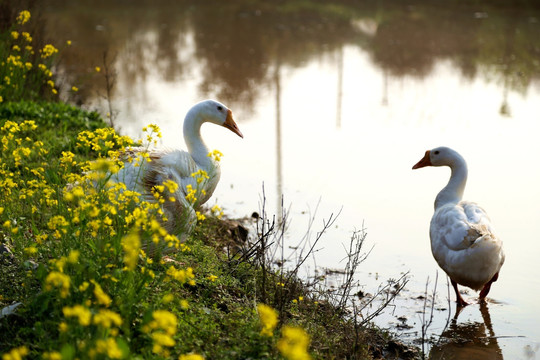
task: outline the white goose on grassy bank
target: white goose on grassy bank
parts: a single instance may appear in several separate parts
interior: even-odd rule
[[[124,183],[128,189],[139,192],[144,197],[150,200],[154,198],[153,191],[155,187],[171,181],[179,186],[173,192],[174,201],[166,201],[163,205],[165,215],[168,220],[165,224],[165,228],[171,233],[190,232],[195,216],[195,209],[206,202],[212,195],[219,181],[221,172],[219,161],[220,153],[216,151],[211,152],[202,139],[200,131],[202,124],[209,122],[226,128],[243,138],[242,134],[233,118],[232,111],[220,102],[213,100],[205,100],[196,104],[187,112],[183,126],[183,135],[188,151],[179,150],[131,148],[126,151],[126,159],[131,158],[131,161],[126,161],[125,166],[112,176],[111,180]]]

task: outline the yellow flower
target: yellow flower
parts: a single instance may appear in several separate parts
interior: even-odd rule
[[[30,12],[26,10],[24,10],[20,12],[16,19],[18,23],[18,24],[22,25],[29,21],[29,20],[31,16]]]
[[[90,325],[91,319],[91,313],[89,309],[81,305],[76,305],[72,307],[67,306],[62,309],[63,313],[65,317],[74,317],[78,318],[79,324],[83,326],[87,326]]]
[[[31,246],[26,248],[25,247],[24,252],[28,255],[33,255],[37,253],[38,251],[36,247],[35,246]]]
[[[207,154],[207,156],[212,158],[216,161],[219,162],[221,158],[224,155],[218,150],[213,150],[213,151]]]
[[[124,258],[124,262],[126,266],[129,270],[134,270],[137,264],[139,252],[141,245],[140,239],[138,233],[130,233],[122,239],[121,244],[125,253]]]
[[[57,50],[53,45],[49,44],[46,44],[42,50],[40,50],[42,59],[43,58],[47,58],[52,56],[58,52],[58,48]]]
[[[72,91],[77,92],[79,90],[76,86],[72,86]]]
[[[19,35],[20,34],[16,31],[12,31],[11,33],[11,37],[16,40],[17,38],[18,40]]]
[[[199,184],[206,179],[209,179],[209,177],[206,171],[201,169],[198,170],[198,171],[191,174],[191,178],[192,176],[197,182]]]
[[[200,212],[198,211],[196,211],[196,216],[198,221],[204,221],[206,218],[206,216]]]
[[[204,360],[204,357],[198,354],[192,353],[191,354],[181,355],[180,356],[178,360]]]
[[[68,331],[68,327],[67,323],[66,323],[62,321],[62,323],[61,321],[58,327],[59,331],[63,333]]]
[[[22,347],[15,348],[13,349],[9,352],[2,355],[2,360],[19,360],[21,359],[29,353],[29,350],[24,346],[20,346]]]
[[[94,315],[93,320],[93,324],[102,326],[104,328],[109,328],[113,325],[119,327],[122,323],[122,319],[120,315],[114,312],[107,309],[100,309],[98,313]]]
[[[269,306],[264,304],[258,304],[257,307],[259,318],[263,327],[261,331],[261,335],[269,336],[273,336],[273,332],[278,322],[278,314],[276,310]]]
[[[84,292],[89,286],[89,282],[85,281],[80,285],[79,286],[79,291]]]
[[[71,40],[67,40],[66,43],[68,46],[71,46],[72,42]]]
[[[92,280],[89,281],[93,284],[94,284],[94,294],[98,303],[107,307],[112,303],[112,301],[110,297],[105,293],[101,287],[96,281]]]
[[[32,40],[32,39],[31,35],[27,32],[22,32],[22,36],[24,37],[27,42],[31,42]]]
[[[213,282],[219,277],[214,275],[212,275],[212,274],[208,276],[208,279]]]
[[[195,188],[194,190],[191,184],[188,184],[186,187],[186,191],[187,193],[185,197],[187,201],[193,204],[197,201],[197,199],[195,195],[197,191]]]
[[[76,250],[71,250],[69,254],[67,260],[68,262],[72,264],[76,264],[78,261],[80,255],[80,251]]]
[[[284,326],[282,329],[282,335],[281,339],[277,342],[277,347],[280,352],[286,359],[291,360],[310,360],[311,358],[308,352],[309,343],[310,341],[309,336],[302,328],[298,327],[288,326]]]
[[[48,360],[62,360],[62,355],[58,352],[44,352],[43,355],[43,359]]]
[[[104,340],[100,339],[96,341],[96,347],[95,351],[100,354],[106,354],[108,358],[115,359],[119,359],[123,357],[123,354],[115,339],[110,337]]]
[[[167,271],[167,275],[183,284],[187,282],[191,285],[192,284],[194,284],[194,277],[193,270],[190,266],[185,270],[182,269],[178,270],[173,266],[171,265]]]
[[[170,193],[174,193],[178,188],[178,184],[175,182],[171,180],[167,180],[163,182],[163,185],[167,188]]]
[[[176,316],[172,313],[168,311],[164,310],[157,310],[152,313],[152,320],[149,325],[150,329],[155,330],[162,330],[167,334],[172,336],[176,333],[178,324],[178,320]]]
[[[211,208],[211,212],[215,215],[220,219],[222,218],[223,214],[223,212],[221,208],[216,204]]]
[[[96,72],[100,72],[101,70],[101,68],[97,66],[96,65],[95,70]]]
[[[47,276],[45,280],[45,290],[50,291],[54,287],[60,289],[60,296],[65,299],[69,294],[69,290],[71,281],[69,276],[60,272],[52,271]]]

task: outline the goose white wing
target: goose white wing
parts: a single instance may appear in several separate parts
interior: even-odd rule
[[[488,233],[492,233],[492,229],[489,218],[485,211],[475,203],[463,201],[457,204],[448,204],[440,207],[435,213],[432,218],[430,228],[430,235],[444,246],[452,250],[462,250],[471,247],[477,239]]]
[[[484,210],[473,202],[461,202],[457,204],[448,204],[441,207],[436,211],[432,219],[430,229],[431,245],[433,255],[440,267],[456,281],[461,284],[478,290],[498,272],[504,261],[504,255],[502,251],[502,242],[493,233],[489,218]]]

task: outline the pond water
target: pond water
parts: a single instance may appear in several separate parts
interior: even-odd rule
[[[105,97],[105,64],[116,72],[112,105],[115,126],[128,135],[139,137],[143,126],[153,122],[163,129],[163,146],[184,148],[180,125],[189,106],[205,98],[216,98],[231,108],[245,139],[210,124],[202,129],[207,145],[223,152],[221,181],[213,198],[231,217],[243,217],[260,210],[263,184],[269,213],[280,213],[281,199],[289,211],[288,241],[292,244],[307,231],[310,219],[314,216],[313,232],[322,228],[323,219],[341,213],[321,241],[316,265],[336,269],[343,268],[344,249],[354,229],[367,228],[367,246],[373,249],[357,275],[366,292],[373,293],[381,282],[409,271],[410,281],[393,306],[375,320],[378,325],[392,329],[411,341],[419,338],[426,282],[431,293],[438,272],[434,318],[427,334],[441,340],[431,351],[431,358],[532,359],[540,352],[540,314],[537,300],[540,294],[540,143],[540,9],[527,3],[465,6],[460,1],[432,2],[369,1],[359,5],[349,1],[325,2],[187,1],[75,2],[48,0],[42,5],[49,35],[60,42],[72,41],[59,66],[69,74],[66,82],[80,87],[77,93],[64,92],[63,97],[105,114],[110,111]],[[469,178],[464,198],[477,202],[487,210],[505,247],[506,259],[498,281],[493,285],[487,306],[469,305],[457,316],[453,292],[449,309],[447,279],[431,256],[428,231],[436,194],[448,181],[449,171],[442,168],[410,169],[427,150],[444,144],[458,150],[469,163]],[[464,298],[474,300],[477,295],[471,291]]]

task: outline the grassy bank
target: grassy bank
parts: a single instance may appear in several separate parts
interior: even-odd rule
[[[122,167],[122,150],[134,143],[149,147],[160,135],[159,128],[148,126],[144,142],[117,135],[98,115],[55,101],[59,92],[53,71],[58,50],[52,45],[36,39],[40,32],[33,27],[30,11],[11,11],[6,24],[1,24],[0,73],[4,81],[0,87],[0,352],[3,360],[27,358],[48,359],[292,359],[356,359],[414,357],[414,353],[382,332],[372,328],[361,307],[349,311],[345,299],[351,298],[352,277],[347,278],[340,297],[299,280],[295,266],[288,270],[276,265],[271,255],[283,234],[264,215],[258,218],[256,230],[247,237],[243,226],[221,218],[220,208],[215,207],[200,214],[194,231],[184,240],[164,229],[163,204],[171,200],[177,184],[169,183],[156,187],[150,199],[127,189],[123,184],[109,182],[110,175]],[[361,248],[356,248],[352,253],[348,276],[354,274]],[[397,291],[390,283],[385,289],[387,295]],[[196,201],[198,189],[189,194]]]
[[[365,359],[411,353],[368,325],[361,326],[343,311],[334,306],[323,293],[310,292],[300,280],[265,263],[267,249],[256,236],[249,251],[234,252],[230,249],[250,246],[239,241],[236,230],[209,211],[184,244],[161,228],[159,208],[142,200],[135,194],[104,186],[107,172],[116,166],[115,162],[93,161],[97,159],[114,159],[116,153],[133,141],[115,134],[98,116],[60,103],[0,103],[0,137],[2,144],[0,163],[0,241],[1,247],[0,308],[7,309],[14,304],[19,306],[0,319],[0,353],[6,359],[16,359],[17,353],[32,358],[67,359],[100,358],[269,359],[350,358]],[[142,248],[149,242],[158,246],[153,256],[148,256]],[[166,256],[161,255],[159,245],[176,247],[176,251]],[[90,169],[94,175],[91,182],[84,178],[83,171]],[[69,183],[80,185],[65,187]]]

